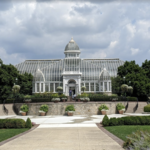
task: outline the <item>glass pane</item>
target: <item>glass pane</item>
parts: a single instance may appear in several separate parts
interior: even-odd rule
[[[39,83],[37,83],[37,92],[39,92]]]
[[[49,86],[47,82],[45,85],[45,92],[48,92],[49,90]]]
[[[41,92],[43,92],[43,83],[41,83]]]
[[[101,82],[100,87],[100,91],[103,91],[103,82]]]
[[[99,91],[99,83],[96,83],[96,91]]]
[[[54,90],[53,83],[50,83],[50,92],[53,92]]]
[[[89,83],[85,83],[86,91],[89,91]]]
[[[90,83],[91,92],[92,91],[94,91],[94,83]]]
[[[104,82],[104,91],[107,91],[107,82]]]
[[[57,88],[59,85],[59,83],[55,83],[55,92],[57,92]]]

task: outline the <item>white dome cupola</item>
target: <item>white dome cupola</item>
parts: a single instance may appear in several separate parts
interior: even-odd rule
[[[73,38],[72,38],[66,46],[65,49],[64,53],[66,58],[79,58],[80,56],[80,51],[79,47],[76,42],[75,42]]]

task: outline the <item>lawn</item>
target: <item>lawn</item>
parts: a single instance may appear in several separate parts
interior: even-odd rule
[[[133,132],[137,131],[138,130],[146,130],[150,131],[150,126],[148,125],[142,125],[144,126],[140,125],[124,125],[122,126],[112,126],[104,127],[104,128],[121,139],[124,141],[126,140],[126,136],[132,133]]]
[[[22,128],[24,129],[0,129],[0,142],[10,138],[21,133],[26,131],[30,129],[27,128]]]

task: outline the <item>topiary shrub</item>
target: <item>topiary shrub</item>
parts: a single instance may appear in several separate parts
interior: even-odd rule
[[[115,118],[110,118],[109,123],[110,126],[114,126],[118,125],[118,120],[114,117]]]
[[[136,131],[134,134],[134,132],[130,135],[127,136],[127,140],[124,142],[123,147],[124,148],[129,150],[133,149],[131,150],[146,150],[150,149],[150,131]]]
[[[25,126],[27,127],[25,128],[31,128],[32,126],[32,124],[30,118],[27,118]]]
[[[109,126],[109,121],[110,121],[107,115],[105,115],[102,121],[102,125],[105,126]]]
[[[150,104],[149,104],[144,107],[144,112],[150,112]]]

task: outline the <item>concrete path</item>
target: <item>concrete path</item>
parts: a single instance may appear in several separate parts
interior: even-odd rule
[[[68,127],[70,128],[38,128],[24,135],[5,144],[0,147],[0,150],[123,150],[120,145],[113,140],[107,135],[99,129],[96,127],[87,127],[89,128],[83,127],[74,128]]]
[[[0,150],[123,150],[123,149],[117,142],[112,139],[97,127],[95,123],[99,123],[103,119],[104,115],[82,116],[69,116],[71,117],[65,116],[15,116],[11,115],[13,116],[0,116],[0,118],[21,118],[25,120],[29,117],[33,123],[34,122],[41,125],[40,126],[34,130],[7,143],[1,146],[0,145]],[[122,117],[130,114],[123,115],[117,114],[113,114],[115,115],[108,115],[109,118],[114,117]],[[138,114],[144,116],[146,114]]]

